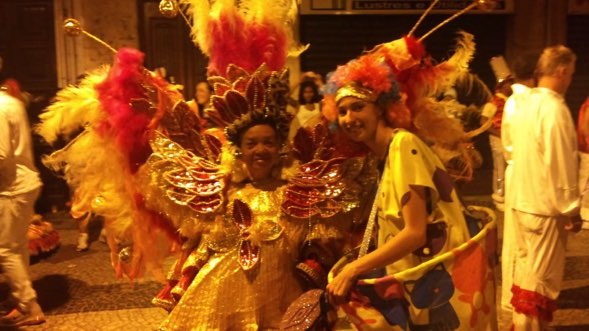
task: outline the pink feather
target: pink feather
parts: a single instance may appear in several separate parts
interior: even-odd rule
[[[148,114],[136,111],[132,107],[129,101],[139,98],[145,98],[142,82],[145,80],[143,62],[144,54],[137,50],[128,48],[118,50],[115,62],[104,82],[97,86],[100,101],[108,117],[100,126],[100,132],[104,135],[112,135],[119,149],[127,161],[131,173],[135,173],[141,164],[145,162],[151,153],[147,135],[145,133],[150,120]]]
[[[261,64],[266,63],[270,70],[280,70],[285,64],[287,53],[287,38],[286,31],[277,27],[269,21],[246,22],[236,9],[222,11],[217,20],[211,20],[209,27],[212,41],[210,50],[209,75],[218,75],[225,76],[229,64],[233,64],[242,68],[248,72],[253,73]]]

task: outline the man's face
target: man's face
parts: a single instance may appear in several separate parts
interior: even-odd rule
[[[559,76],[563,94],[565,94],[569,87],[576,69],[576,64],[577,63],[573,62],[568,65],[562,68],[563,69],[559,72]]]

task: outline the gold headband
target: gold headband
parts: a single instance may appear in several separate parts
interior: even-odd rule
[[[376,93],[370,89],[359,86],[355,83],[349,83],[342,87],[337,90],[335,99],[336,105],[345,97],[354,97],[364,101],[375,102],[377,98]]]

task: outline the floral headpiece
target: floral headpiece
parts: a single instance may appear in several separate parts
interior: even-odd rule
[[[405,37],[379,46],[356,59],[352,60],[343,66],[339,66],[331,78],[330,83],[334,84],[336,89],[335,104],[339,103],[345,96],[352,96],[368,101],[385,103],[390,100],[398,100],[400,96],[399,72],[400,73],[420,64],[425,51],[422,45],[414,37]]]

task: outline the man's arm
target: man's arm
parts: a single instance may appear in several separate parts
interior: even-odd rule
[[[16,166],[14,158],[14,151],[10,137],[12,132],[7,114],[0,111],[0,191],[2,191],[12,183],[16,177]]]
[[[512,144],[510,132],[509,132],[511,124],[511,120],[512,116],[515,111],[516,104],[514,96],[511,96],[505,103],[502,122],[501,139],[504,150],[505,158],[507,160],[511,160],[511,154],[513,149]]]
[[[578,214],[580,203],[580,195],[578,185],[578,167],[579,161],[578,157],[577,142],[573,122],[567,107],[563,104],[552,109],[549,109],[545,112],[546,116],[543,123],[544,127],[545,164],[550,165],[548,177],[549,182],[546,189],[551,198],[554,210],[562,215],[571,216]]]

